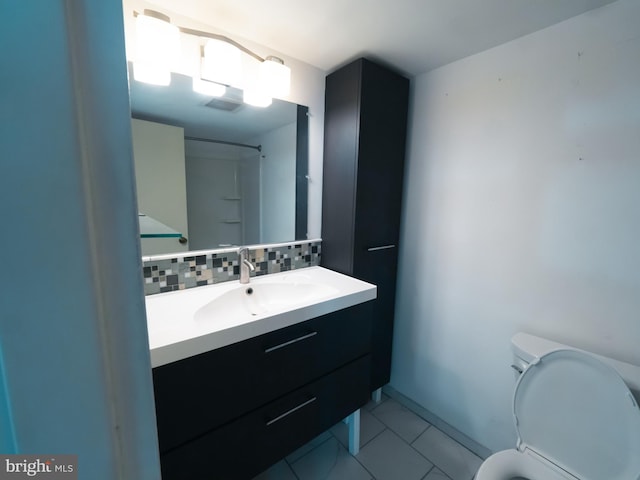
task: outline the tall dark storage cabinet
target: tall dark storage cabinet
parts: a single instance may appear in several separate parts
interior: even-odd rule
[[[326,82],[322,230],[322,251],[321,264],[325,267],[376,284],[378,288],[374,306],[371,390],[375,390],[389,382],[391,357],[398,249],[403,181],[409,88],[409,79],[365,59],[360,59],[327,76]]]

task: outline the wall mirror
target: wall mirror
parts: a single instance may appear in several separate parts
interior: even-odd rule
[[[129,63],[130,93],[134,154],[139,211],[182,233],[182,244],[178,238],[142,238],[142,255],[151,255],[244,245],[285,242],[307,238],[308,111],[306,107],[275,99],[270,107],[255,107],[242,103],[242,91],[229,88],[223,97],[212,97],[193,92],[191,77],[173,73],[170,86],[157,86],[134,81]]]

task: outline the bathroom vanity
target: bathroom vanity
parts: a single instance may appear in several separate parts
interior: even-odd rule
[[[375,286],[319,267],[312,267],[291,273],[276,274],[254,279],[247,286],[234,282],[146,297],[162,472],[164,480],[199,478],[250,479],[367,403],[370,390],[372,300],[375,296]]]

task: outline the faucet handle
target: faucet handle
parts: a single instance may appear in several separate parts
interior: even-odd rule
[[[249,248],[243,247],[238,250],[240,274],[240,283],[245,284],[249,283],[250,272],[256,271],[254,266],[249,259]]]

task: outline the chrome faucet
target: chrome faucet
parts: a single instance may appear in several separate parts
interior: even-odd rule
[[[255,271],[255,268],[248,258],[249,256],[249,248],[241,248],[238,250],[240,273],[240,280],[239,280],[241,284],[248,284],[250,279],[250,272]]]

